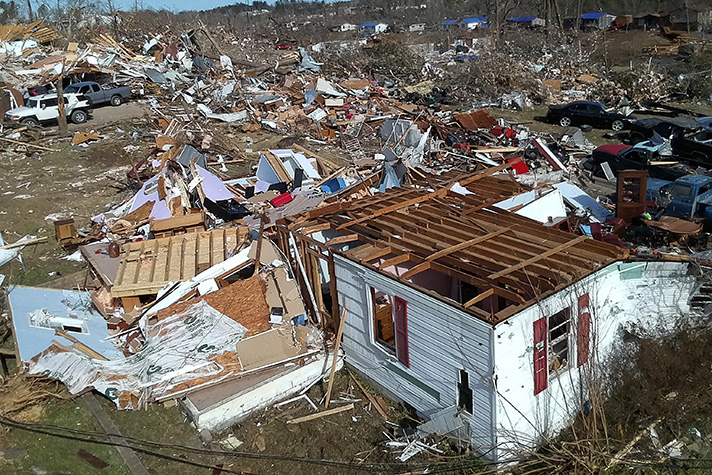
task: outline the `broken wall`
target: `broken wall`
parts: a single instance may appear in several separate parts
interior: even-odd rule
[[[345,305],[348,310],[344,326],[343,346],[348,362],[395,399],[406,402],[418,410],[422,415],[427,416],[457,405],[459,376],[462,369],[469,374],[469,385],[473,393],[473,413],[462,412],[462,418],[469,426],[468,433],[474,448],[484,453],[490,450],[493,444],[493,427],[494,395],[490,378],[493,363],[491,354],[493,333],[490,325],[441,301],[335,254],[335,267],[340,305]],[[390,353],[374,340],[373,303],[370,287],[407,301],[407,328],[409,355],[409,368],[401,363],[395,354]]]
[[[496,459],[505,459],[542,443],[570,425],[587,400],[586,375],[592,364],[602,362],[623,339],[624,331],[640,332],[659,337],[674,331],[683,320],[688,321],[697,314],[689,306],[690,297],[699,287],[696,276],[688,275],[688,267],[694,264],[656,261],[618,263],[612,264],[554,295],[496,325],[494,343],[494,372],[497,382],[496,420],[497,438]],[[534,322],[551,316],[569,307],[571,319],[567,368],[553,372],[549,366],[551,354],[547,356],[548,381],[545,389],[535,395],[534,355],[535,347]],[[589,295],[590,327],[590,345],[587,352],[588,362],[579,367],[578,298],[585,294]]]

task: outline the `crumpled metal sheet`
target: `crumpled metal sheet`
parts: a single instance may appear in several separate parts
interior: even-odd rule
[[[137,409],[147,399],[151,400],[169,392],[178,385],[195,379],[218,375],[224,369],[210,357],[229,351],[235,351],[237,342],[247,333],[247,328],[218,311],[202,300],[184,310],[145,328],[146,341],[143,348],[135,354],[122,359],[106,361],[91,358],[77,351],[59,352],[53,349],[46,350],[30,362],[29,373],[41,375],[59,380],[64,383],[72,394],[76,394],[89,387],[93,387],[115,402],[119,409]]]

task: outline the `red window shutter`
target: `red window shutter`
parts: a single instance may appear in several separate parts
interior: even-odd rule
[[[409,368],[408,326],[407,323],[407,302],[399,297],[395,297],[395,320],[396,342],[396,347],[398,359],[401,363]]]
[[[577,337],[577,347],[578,351],[577,360],[577,367],[579,367],[588,361],[590,341],[590,321],[589,298],[589,294],[587,293],[580,296],[578,300],[578,314]]]
[[[533,353],[534,371],[534,393],[535,395],[547,388],[548,377],[547,362],[547,323],[546,318],[542,318],[534,322],[534,349]]]

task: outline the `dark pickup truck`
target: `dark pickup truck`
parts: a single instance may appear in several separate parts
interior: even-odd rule
[[[672,138],[671,143],[673,153],[678,156],[687,158],[692,162],[708,168],[712,166],[712,132],[705,129],[693,133],[687,134],[680,132]]]
[[[647,186],[647,199],[656,202],[659,208],[665,208],[664,215],[687,219],[700,218],[707,220],[712,219],[712,177],[705,175],[688,175],[671,182],[652,178],[648,179]]]
[[[125,86],[121,87],[103,87],[95,82],[80,82],[68,86],[64,88],[64,92],[81,94],[87,98],[92,106],[94,107],[106,104],[110,104],[113,106],[118,106],[132,95],[130,88]]]

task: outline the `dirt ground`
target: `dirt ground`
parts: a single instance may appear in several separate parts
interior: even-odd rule
[[[206,445],[202,442],[179,408],[154,404],[144,411],[117,411],[109,400],[101,399],[104,408],[123,435],[160,444],[162,448],[151,448],[160,454],[208,465],[221,465],[226,468],[256,474],[281,474],[308,473],[318,475],[372,473],[401,473],[423,468],[424,464],[457,462],[467,469],[450,473],[477,473],[485,468],[469,454],[457,455],[443,441],[438,446],[447,452],[436,457],[418,455],[404,464],[395,459],[402,449],[390,449],[385,445],[388,440],[400,437],[416,422],[405,410],[377,394],[372,388],[367,389],[390,407],[389,422],[385,421],[351,379],[345,370],[335,376],[331,409],[354,403],[354,409],[299,424],[287,424],[289,420],[315,413],[304,400],[256,413],[221,433],[212,434],[212,441]],[[26,474],[38,469],[76,475],[97,473],[78,454],[79,450],[85,450],[109,464],[101,473],[118,474],[128,473],[117,453],[111,446],[50,436],[16,428],[9,429],[1,428],[0,433],[0,472],[4,474]],[[50,399],[38,407],[11,414],[12,419],[93,432],[102,430],[81,398],[66,400]],[[142,462],[151,474],[180,473],[211,473],[212,469],[195,467],[146,453],[136,452]],[[306,394],[317,406],[326,392],[326,384],[318,384]],[[13,393],[0,392],[0,403],[7,408]]]

